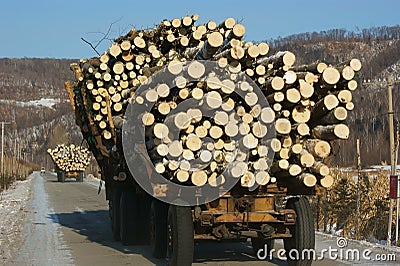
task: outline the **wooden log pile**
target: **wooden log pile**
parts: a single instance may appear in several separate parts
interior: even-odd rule
[[[89,151],[86,147],[77,146],[73,144],[68,145],[64,144],[59,144],[53,149],[48,149],[47,151],[51,157],[55,165],[61,170],[66,172],[85,171],[86,167],[90,164],[90,156]]]
[[[332,154],[332,141],[349,137],[349,129],[345,123],[349,111],[353,110],[352,93],[357,88],[356,73],[362,67],[359,59],[352,59],[337,65],[333,65],[320,61],[304,65],[295,65],[296,57],[291,51],[282,51],[270,55],[268,44],[264,42],[256,43],[243,41],[246,28],[231,17],[219,24],[213,21],[196,26],[198,15],[163,21],[153,29],[143,30],[132,29],[124,36],[119,37],[101,56],[71,64],[76,80],[73,86],[65,84],[71,98],[73,109],[79,104],[76,99],[80,99],[85,113],[76,113],[82,130],[95,138],[95,148],[102,157],[109,157],[119,140],[125,112],[129,103],[153,107],[137,115],[145,127],[147,152],[153,163],[155,171],[174,182],[198,186],[209,184],[215,186],[223,184],[228,176],[239,179],[243,187],[261,186],[277,182],[281,185],[292,184],[308,187],[320,186],[329,187],[333,182],[326,161]],[[151,77],[163,69],[173,81],[172,85],[161,81],[147,90],[137,91],[140,85],[153,81]],[[228,78],[220,78],[221,73],[207,71],[205,61],[212,62],[228,73]],[[182,110],[179,106],[189,100],[193,100],[192,105]],[[250,82],[238,79],[239,73],[245,73]],[[262,94],[257,94],[253,86],[258,86]],[[269,131],[277,134],[271,138]],[[268,102],[269,106],[262,105],[263,101]]]

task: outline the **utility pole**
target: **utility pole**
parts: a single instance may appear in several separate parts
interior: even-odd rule
[[[1,167],[2,185],[3,190],[6,186],[6,182],[4,174],[4,122],[1,122],[1,163]]]
[[[389,126],[389,130],[390,152],[391,170],[390,175],[395,175],[396,173],[395,151],[394,132],[394,118],[393,114],[392,85],[392,81],[391,76],[388,76],[388,106]],[[387,241],[387,245],[391,245],[392,222],[393,210],[393,199],[390,199],[390,206],[389,215],[388,228]]]
[[[2,183],[2,188],[5,189],[7,185],[4,170],[4,127],[6,124],[10,124],[13,122],[8,122],[2,121],[1,124],[1,154],[0,167]]]
[[[360,141],[358,138],[356,143],[357,147],[357,167],[358,171],[357,184],[357,219],[356,238],[357,240],[360,239],[360,198],[360,178],[361,164],[360,145]]]
[[[399,238],[399,209],[400,205],[399,196],[399,181],[397,176],[397,183],[396,200],[396,220],[395,237],[395,241],[396,245],[397,245]],[[398,160],[399,139],[399,122],[397,121],[396,139],[395,148],[395,164],[397,167]],[[397,174],[397,169],[396,167],[395,173],[396,171],[396,176]]]

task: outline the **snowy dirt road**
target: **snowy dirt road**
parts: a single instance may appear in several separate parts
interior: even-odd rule
[[[98,182],[87,180],[83,183],[78,183],[71,179],[64,183],[58,183],[55,175],[34,173],[29,177],[27,181],[21,182],[13,189],[2,195],[0,202],[2,219],[0,223],[1,229],[0,241],[2,260],[0,264],[5,265],[94,265],[98,266],[107,265],[166,265],[165,261],[152,258],[149,246],[124,246],[118,242],[113,240],[104,190],[98,195]],[[273,261],[261,261],[256,258],[249,242],[241,243],[206,241],[198,241],[195,246],[195,252],[194,265],[286,265],[286,261],[278,255],[278,250],[283,248],[282,241],[276,241]],[[400,259],[400,255],[392,250],[382,250],[381,248],[352,241],[348,241],[341,250],[337,245],[337,238],[316,234],[316,257],[320,259],[312,265],[352,265],[356,264],[379,265],[397,265],[396,261],[377,262],[377,255],[386,255],[393,254]],[[360,259],[346,258],[346,251],[354,252],[354,250],[360,251]],[[338,250],[337,253],[328,254],[329,248]],[[370,251],[366,259],[362,254],[364,250]],[[321,260],[323,252],[325,258]]]

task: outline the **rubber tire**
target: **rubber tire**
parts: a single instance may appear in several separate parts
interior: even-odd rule
[[[120,239],[123,245],[134,245],[139,243],[138,239],[139,237],[138,232],[144,229],[140,227],[137,214],[138,212],[138,206],[137,197],[136,193],[134,189],[124,189],[122,192],[120,202],[120,220],[119,218],[120,226]]]
[[[114,191],[112,199],[110,203],[109,204],[111,211],[111,220],[112,232],[114,240],[119,241],[120,239],[120,207],[121,193],[122,193],[121,189],[117,188]]]
[[[60,182],[61,182],[61,172],[57,172],[57,181]]]
[[[194,232],[191,208],[186,206],[180,206],[170,205],[168,212],[168,257],[170,266],[183,266],[192,265],[194,252]]]
[[[66,179],[66,173],[65,172],[61,172],[61,178],[60,178],[62,183],[64,183]]]
[[[297,216],[295,225],[289,227],[290,232],[293,237],[284,239],[284,245],[285,247],[288,265],[303,266],[308,266],[312,264],[312,260],[302,260],[301,256],[303,249],[315,249],[315,233],[312,210],[307,198],[303,197],[297,197],[289,199],[286,205],[286,209],[292,209],[296,212],[296,216]],[[300,256],[300,260],[293,260],[289,258],[289,250],[296,249]]]
[[[168,209],[169,205],[156,199],[153,199],[151,204],[150,213],[150,243],[152,250],[153,257],[159,259],[165,259],[167,255],[167,248],[168,244],[167,237],[167,229]]]
[[[83,182],[83,172],[80,172],[76,180],[78,182]]]
[[[150,212],[152,200],[154,198],[150,197],[147,193],[141,193],[136,195],[138,207],[137,211],[136,216],[137,225],[139,229],[137,235],[136,244],[145,245],[149,245],[150,243]]]
[[[267,239],[262,237],[257,237],[259,238],[251,238],[252,247],[255,254],[255,256],[257,256],[257,252],[261,249],[263,249],[264,251],[265,245],[267,245],[267,260],[270,260],[269,253],[270,252],[272,248],[273,249],[275,244],[275,240],[270,238]]]

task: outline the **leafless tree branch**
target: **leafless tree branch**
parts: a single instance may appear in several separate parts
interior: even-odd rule
[[[90,42],[84,38],[82,37],[81,36],[81,40],[88,44],[96,53],[99,57],[100,55],[100,54],[96,49],[104,40],[108,40],[112,41],[112,40],[109,36],[114,25],[120,21],[121,21],[122,17],[117,20],[113,22],[110,24],[106,33],[97,32],[93,32],[91,33],[101,34],[103,37],[98,41],[97,41],[95,45]]]
[[[82,37],[81,36],[81,40],[88,44],[97,54],[99,57],[100,55],[101,54],[97,51],[95,46],[93,46],[93,44],[88,41]]]

